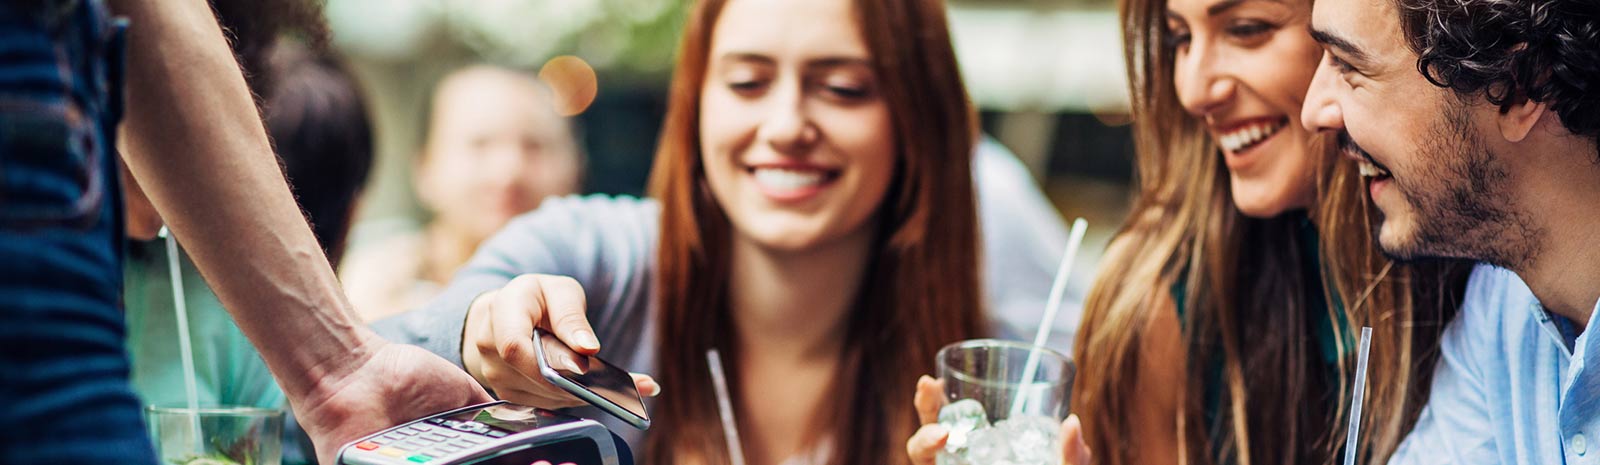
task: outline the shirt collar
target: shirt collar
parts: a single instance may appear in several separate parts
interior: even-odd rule
[[[1528,310],[1539,324],[1543,333],[1547,336],[1549,342],[1560,347],[1563,355],[1570,357],[1576,349],[1576,336],[1570,336],[1574,331],[1576,324],[1555,313],[1549,311],[1535,298],[1528,306]],[[1591,326],[1595,319],[1591,318]]]

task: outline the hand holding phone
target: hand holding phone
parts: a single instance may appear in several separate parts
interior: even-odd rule
[[[626,371],[595,356],[579,354],[562,342],[540,329],[535,329],[533,339],[540,371],[546,380],[571,394],[641,430],[648,429],[650,420],[642,399],[636,387],[634,377]]]
[[[570,277],[528,274],[516,277],[501,288],[481,294],[470,306],[461,347],[463,364],[469,373],[499,398],[520,404],[550,409],[583,406],[586,401],[549,381],[540,368],[533,335],[535,328],[543,329],[549,339],[562,341],[572,352],[591,356],[599,352],[600,344],[587,320],[586,298],[581,284]],[[655,396],[661,388],[648,375],[632,375],[636,390],[646,396]],[[554,366],[561,369],[564,363],[557,361]]]

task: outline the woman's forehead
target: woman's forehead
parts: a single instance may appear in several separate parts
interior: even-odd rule
[[[715,60],[730,56],[753,57],[766,57],[775,61],[808,61],[820,58],[843,58],[868,59],[870,54],[857,25],[855,10],[852,0],[731,0],[723,7],[713,28],[710,56]]]

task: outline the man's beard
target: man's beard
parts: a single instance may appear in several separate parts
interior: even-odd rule
[[[1410,158],[1417,161],[1404,173],[1394,173],[1391,185],[1412,209],[1413,232],[1394,244],[1379,243],[1383,253],[1393,259],[1407,261],[1429,257],[1465,258],[1511,267],[1528,260],[1537,244],[1530,223],[1514,210],[1510,189],[1510,177],[1505,167],[1476,135],[1465,106],[1453,102],[1447,105],[1443,116],[1417,147],[1418,152]],[[1374,228],[1382,228],[1382,221]]]

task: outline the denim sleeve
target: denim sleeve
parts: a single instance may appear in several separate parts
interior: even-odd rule
[[[1465,465],[1502,463],[1494,439],[1492,415],[1489,409],[1491,392],[1485,377],[1491,372],[1485,365],[1492,365],[1499,345],[1495,339],[1501,319],[1500,285],[1497,273],[1480,266],[1474,273],[1469,283],[1463,306],[1456,319],[1447,326],[1440,343],[1441,356],[1435,371],[1429,397],[1416,425],[1389,461],[1389,465],[1409,465],[1452,464]]]
[[[653,201],[594,196],[547,199],[539,209],[516,218],[481,246],[470,261],[453,278],[444,291],[425,306],[372,324],[377,333],[392,341],[417,345],[461,366],[461,350],[466,313],[473,300],[484,293],[500,288],[521,274],[546,274],[573,277],[583,286],[589,308],[589,319],[602,343],[609,349],[621,338],[632,344],[629,328],[641,328],[648,296],[646,270],[652,261],[658,209]]]

